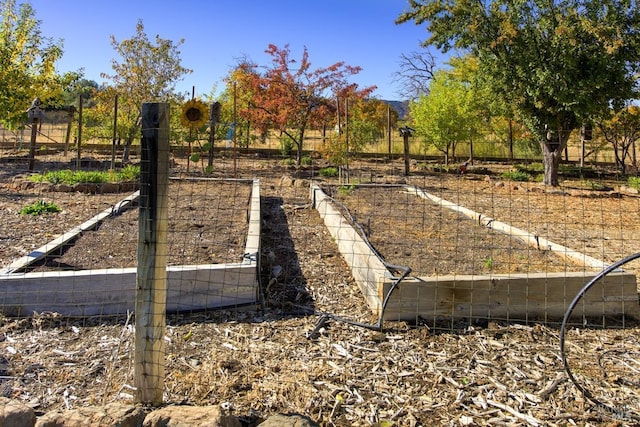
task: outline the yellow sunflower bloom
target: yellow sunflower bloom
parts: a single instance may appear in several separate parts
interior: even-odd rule
[[[201,128],[208,120],[208,107],[204,103],[197,99],[193,99],[185,103],[182,108],[182,112],[180,117],[181,123],[184,126],[193,129]]]

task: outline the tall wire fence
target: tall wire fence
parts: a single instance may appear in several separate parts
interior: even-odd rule
[[[402,159],[351,157],[348,171],[317,156],[309,166],[294,166],[279,154],[217,150],[210,174],[190,163],[184,151],[168,152],[166,255],[166,316],[160,340],[163,346],[162,401],[217,406],[257,422],[273,412],[299,412],[328,425],[367,425],[386,421],[400,425],[431,425],[438,423],[596,424],[612,419],[637,420],[638,300],[636,258],[598,277],[604,268],[640,251],[640,200],[625,178],[604,167],[594,167],[598,173],[588,178],[564,173],[560,188],[546,188],[536,181],[513,182],[513,165],[485,161],[449,169],[415,160],[407,177]],[[29,174],[25,154],[8,150],[2,156],[1,293],[2,395],[27,402],[41,411],[137,400],[140,385],[135,382],[136,288],[140,272],[140,180],[85,184],[32,181],[28,176],[75,168],[76,153],[38,153],[35,170]],[[86,151],[82,170],[109,173],[110,154]],[[130,162],[141,166],[144,158],[134,153]]]

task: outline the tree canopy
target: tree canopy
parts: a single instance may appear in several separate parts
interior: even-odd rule
[[[26,120],[26,110],[36,96],[47,104],[57,104],[63,90],[70,82],[78,78],[79,74],[75,72],[58,75],[54,66],[63,54],[63,42],[43,36],[40,27],[40,21],[36,19],[33,7],[28,3],[23,3],[17,6],[15,0],[0,0],[0,113],[0,122],[5,126],[11,128],[24,124]]]
[[[638,74],[640,70],[640,6],[633,0],[410,0],[410,9],[398,18],[397,23],[412,21],[419,25],[425,25],[430,35],[424,45],[434,45],[446,52],[454,48],[466,50],[478,58],[479,69],[493,92],[521,118],[540,142],[545,166],[545,184],[558,185],[557,173],[560,156],[572,131],[578,128],[584,120],[607,114],[611,106],[620,106],[638,96]]]
[[[181,65],[179,47],[184,41],[174,42],[156,35],[155,42],[149,39],[145,33],[143,24],[140,19],[136,26],[136,32],[133,37],[118,42],[113,35],[110,41],[114,49],[120,56],[120,60],[112,59],[113,74],[103,73],[101,77],[111,80],[112,84],[110,88],[102,92],[102,104],[107,107],[103,114],[108,114],[113,104],[113,100],[117,94],[119,106],[118,133],[124,139],[127,149],[131,144],[133,140],[139,133],[141,122],[141,108],[143,102],[175,102],[179,97],[175,89],[175,84],[192,71]],[[128,152],[125,148],[123,159],[127,161]]]
[[[260,66],[244,59],[231,74],[230,79],[238,82],[239,97],[245,99],[244,105],[238,105],[239,113],[256,127],[263,130],[270,127],[276,129],[291,140],[297,148],[297,161],[300,165],[305,132],[309,125],[320,124],[333,114],[331,98],[349,96],[353,98],[367,96],[374,88],[358,89],[357,85],[349,82],[347,78],[360,72],[360,67],[352,66],[339,62],[327,67],[312,68],[307,49],[303,50],[302,57],[298,60],[293,59],[288,44],[283,48],[270,44],[265,52],[271,56],[273,62],[262,71]]]
[[[455,155],[455,149],[457,144],[462,142],[471,141],[478,131],[481,112],[477,98],[477,93],[469,81],[455,69],[449,70],[438,70],[431,81],[426,95],[421,95],[418,100],[410,103],[410,109],[416,131],[426,146],[432,145],[445,155],[445,164],[449,163],[449,155]],[[460,67],[465,63],[461,61],[459,65]]]
[[[598,125],[606,141],[610,143],[614,152],[616,164],[619,166],[622,173],[626,173],[626,162],[630,156],[633,167],[637,167],[637,160],[635,156],[635,144],[640,138],[640,108],[636,105],[631,105],[617,112],[609,119],[598,122]]]

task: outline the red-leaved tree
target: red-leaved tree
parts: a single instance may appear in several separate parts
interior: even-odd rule
[[[303,51],[302,58],[298,61],[291,59],[291,53],[288,45],[281,49],[271,43],[266,51],[272,58],[272,66],[262,67],[249,61],[243,61],[231,75],[240,80],[239,90],[243,90],[248,99],[245,105],[239,106],[238,114],[252,123],[253,127],[265,133],[267,129],[275,129],[285,135],[294,143],[297,150],[297,165],[301,163],[305,132],[309,127],[332,121],[335,114],[335,99],[348,91],[350,97],[365,97],[374,90],[375,86],[359,90],[356,84],[348,82],[348,77],[360,73],[361,67],[347,65],[343,62],[338,62],[328,67],[312,69],[307,49]]]

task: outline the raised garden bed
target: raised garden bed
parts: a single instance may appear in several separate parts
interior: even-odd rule
[[[384,312],[385,319],[409,319],[443,317],[475,317],[517,320],[529,320],[533,318],[561,319],[568,304],[582,287],[605,263],[578,252],[501,223],[500,231],[491,229],[492,219],[478,214],[419,189],[407,186],[352,186],[329,189],[336,201],[327,196],[318,186],[311,188],[314,205],[323,217],[349,265],[371,309],[377,314]],[[599,294],[594,292],[585,300],[584,315],[623,314],[639,315],[635,274],[618,273],[607,277]],[[410,268],[410,273],[402,275],[402,266]],[[389,294],[388,306],[382,306]]]
[[[260,227],[260,201],[258,181],[176,180],[171,183],[169,192],[168,277],[167,311],[197,310],[256,303],[258,297],[257,271]],[[55,311],[65,315],[84,316],[125,313],[131,310],[135,297],[138,233],[137,209],[126,209],[126,205],[133,205],[137,196],[132,195],[20,259],[13,262],[0,277],[0,284],[3,288],[1,304],[5,315],[28,315],[34,312]]]

